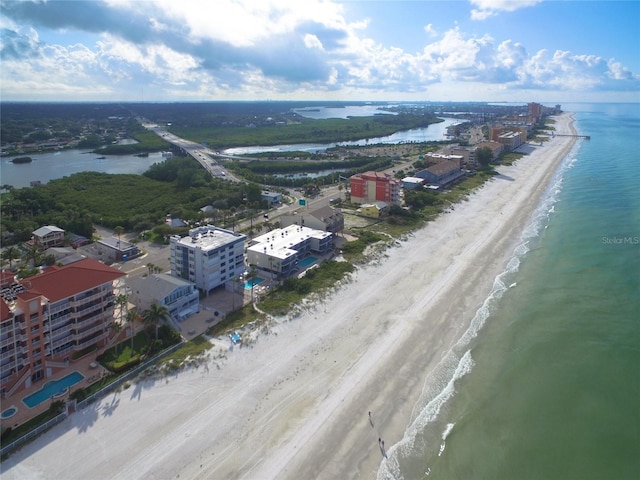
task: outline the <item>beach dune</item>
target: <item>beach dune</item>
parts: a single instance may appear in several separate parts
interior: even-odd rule
[[[394,448],[426,403],[448,381],[433,376],[445,360],[463,355],[456,348],[521,239],[521,233],[561,160],[567,155],[576,139],[556,136],[511,166],[498,168],[500,174],[449,212],[384,252],[373,264],[359,269],[349,281],[323,300],[300,311],[294,318],[278,320],[250,346],[224,351],[225,359],[212,356],[208,364],[167,378],[143,381],[80,411],[3,462],[3,479],[53,478],[238,479],[296,479],[375,478],[384,462],[393,462]],[[573,133],[571,115],[556,116],[556,133]],[[386,441],[384,450],[378,439]]]

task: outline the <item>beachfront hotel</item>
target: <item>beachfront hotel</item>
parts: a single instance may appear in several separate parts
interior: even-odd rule
[[[208,295],[212,290],[241,275],[245,272],[244,250],[246,235],[238,233],[210,225],[206,225],[189,230],[189,235],[185,237],[175,235],[170,238],[170,254],[171,274],[194,283],[198,289]]]
[[[0,367],[1,391],[3,396],[10,396],[62,371],[68,369],[74,353],[106,345],[113,319],[114,305],[114,282],[126,274],[92,259],[85,259],[62,267],[52,266],[42,273],[13,283],[3,289],[0,301]]]

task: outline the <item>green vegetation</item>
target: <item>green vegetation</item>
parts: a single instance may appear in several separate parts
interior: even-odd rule
[[[182,346],[173,352],[163,357],[162,364],[166,366],[173,366],[171,367],[176,368],[190,361],[196,361],[208,352],[211,347],[211,343],[202,336],[198,336],[187,342]]]
[[[154,339],[156,328],[152,327],[153,332],[139,332],[133,339],[133,348],[128,341],[122,342],[122,348],[121,350],[115,346],[110,348],[96,359],[111,371],[115,373],[121,373],[137,365],[146,356],[151,356],[181,341],[180,335],[174,330],[166,325],[162,325],[157,330],[157,339]]]
[[[32,157],[26,156],[21,157],[13,158],[12,163],[17,164],[22,164],[29,163],[33,161]]]
[[[145,130],[142,126],[138,126],[135,131],[130,134],[139,143],[120,145],[109,145],[95,150],[96,153],[107,155],[138,154],[152,152],[169,150],[172,146],[153,132]]]
[[[144,175],[116,175],[94,172],[85,172],[54,180],[37,188],[12,189],[3,196],[2,232],[7,242],[18,242],[30,239],[33,231],[45,224],[53,224],[67,231],[92,238],[93,223],[113,228],[121,226],[127,231],[141,232],[159,226],[161,237],[175,232],[163,222],[168,212],[175,218],[198,220],[204,217],[199,209],[206,205],[212,205],[217,209],[215,213],[225,223],[230,216],[231,209],[239,211],[250,202],[259,201],[261,188],[257,185],[227,182],[213,178],[192,158],[177,157],[155,165]],[[11,232],[14,236],[8,237],[5,232]]]
[[[291,277],[287,279],[277,288],[271,292],[260,304],[260,309],[266,312],[274,315],[283,314],[287,312],[291,306],[299,302],[311,292],[320,292],[332,287],[339,281],[354,270],[354,266],[348,262],[326,261],[321,264],[316,268],[307,270],[302,278]]]
[[[511,165],[516,161],[524,156],[525,155],[521,153],[512,152],[508,153],[507,153],[500,156],[501,163],[504,165]]]
[[[398,114],[400,115],[382,115],[371,117],[353,117],[348,119],[302,120],[298,123],[283,125],[220,127],[183,127],[174,125],[170,128],[171,132],[181,137],[198,142],[206,142],[209,147],[217,149],[226,148],[231,146],[270,145],[310,142],[315,143],[326,143],[355,140],[389,135],[398,131],[426,127],[430,124],[442,121],[431,115]]]

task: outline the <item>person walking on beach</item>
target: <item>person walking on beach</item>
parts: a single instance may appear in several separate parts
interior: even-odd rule
[[[374,427],[374,425],[372,417],[371,411],[368,412],[369,422],[372,427]]]

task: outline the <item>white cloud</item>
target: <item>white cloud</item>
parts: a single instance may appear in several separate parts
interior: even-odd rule
[[[65,22],[65,28],[99,34],[94,44],[43,45],[37,31],[46,28],[47,12],[39,9],[26,28],[5,19],[6,30],[2,37],[2,67],[0,77],[4,98],[30,98],[28,89],[39,82],[55,99],[85,99],[78,94],[85,87],[85,96],[125,97],[144,88],[146,99],[199,99],[314,98],[320,95],[346,99],[396,99],[406,94],[419,95],[427,90],[440,93],[443,100],[462,93],[469,99],[520,92],[524,89],[555,90],[638,90],[638,77],[614,59],[561,51],[553,52],[544,50],[531,55],[522,44],[488,35],[468,35],[458,26],[440,34],[430,23],[424,27],[426,44],[417,54],[384,45],[366,37],[367,18],[347,21],[340,5],[324,1],[284,1],[222,0],[214,2],[189,1],[188,8],[171,0],[159,0],[151,10],[148,3],[111,0],[112,11],[103,12],[104,4],[87,2],[96,11],[104,13],[105,22],[96,17],[86,20],[80,15],[66,17],[66,11],[57,12]],[[485,12],[508,11],[537,3],[476,0],[472,4]]]
[[[483,20],[491,16],[497,15],[500,12],[512,12],[521,8],[531,7],[541,2],[543,0],[471,0],[469,2],[479,8],[471,10],[471,18],[474,20]]]
[[[424,28],[425,32],[431,37],[436,37],[438,36],[438,32],[435,29],[432,24],[427,24]]]

